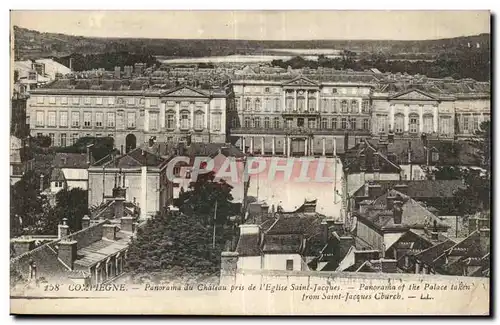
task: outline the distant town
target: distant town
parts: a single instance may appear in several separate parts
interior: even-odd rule
[[[142,61],[76,71],[74,57],[68,56],[66,65],[47,57],[15,60],[11,107],[10,165],[11,201],[11,286],[35,286],[53,281],[68,281],[85,285],[131,282],[154,283],[186,278],[211,279],[234,276],[241,270],[307,271],[311,274],[329,272],[420,274],[483,277],[490,277],[491,81],[459,76],[433,77],[421,74],[383,72],[342,49],[337,49],[337,57],[304,58],[296,56],[240,62],[239,58],[182,60]],[[329,172],[330,182],[303,182],[277,177],[270,179],[269,167],[294,176]],[[460,48],[464,51],[475,51],[490,44],[466,41]],[[238,178],[219,180],[216,175],[231,165]],[[177,156],[187,158],[171,167],[174,177],[167,177],[170,164]],[[332,59],[347,65],[358,63],[358,69],[340,68]],[[260,160],[267,169],[255,169]]]

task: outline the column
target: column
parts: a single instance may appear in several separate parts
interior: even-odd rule
[[[309,111],[309,105],[308,107],[309,99],[309,91],[306,91],[305,94],[305,111]]]
[[[261,155],[264,155],[265,153],[265,149],[264,145],[265,145],[264,141],[264,137],[261,137]]]
[[[253,154],[254,144],[254,137],[252,137],[254,136],[250,137],[250,153]]]
[[[407,108],[405,108],[404,113],[404,132],[406,132],[406,134],[409,130],[409,113]]]
[[[305,143],[304,141],[305,145],[304,154],[306,156],[308,156],[308,144],[309,138],[305,138]]]
[[[204,122],[204,128],[208,130],[208,123],[209,107],[209,103],[205,103],[205,107]]]
[[[438,111],[438,107],[437,105],[433,107],[433,131],[434,133],[438,133],[438,120],[439,116]]]
[[[291,140],[288,136],[287,141],[287,157],[290,157],[291,153]]]
[[[317,91],[316,94],[316,111],[319,112],[320,110],[319,104],[320,102],[320,91]]]
[[[242,138],[242,149],[243,153],[246,153],[246,143],[244,135]]]
[[[272,156],[275,156],[275,143],[276,139],[274,136],[272,139]]]
[[[194,129],[194,104],[190,104],[190,117],[191,115],[190,122],[190,129]]]
[[[419,107],[419,133],[422,133],[423,131],[423,107]]]
[[[160,123],[160,129],[164,129],[165,127],[165,116],[166,104],[165,102],[161,102],[160,105],[160,111],[159,115]]]
[[[394,116],[395,112],[394,113],[395,107],[392,105],[390,105],[389,116],[390,125],[393,131],[395,130],[395,120]]]
[[[149,132],[149,110],[147,109],[145,109],[144,114],[144,119],[143,123],[144,129],[145,132]]]
[[[310,153],[313,157],[314,155],[314,138],[311,138],[310,141]]]
[[[285,136],[283,140],[283,156],[287,156],[287,136]]]
[[[241,136],[240,139],[240,150],[242,150],[243,152],[244,148],[244,137]]]
[[[333,137],[333,154],[335,158],[337,157],[336,142],[336,137]]]
[[[326,139],[324,138],[322,138],[322,156],[326,156]]]
[[[178,102],[176,102],[176,129],[180,129],[180,103]]]
[[[297,91],[295,88],[294,93],[294,109],[292,110],[296,111],[297,109]]]
[[[283,89],[282,107],[282,111],[285,112],[286,110],[286,91],[287,90]]]

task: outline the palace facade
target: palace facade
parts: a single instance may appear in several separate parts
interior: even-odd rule
[[[419,139],[425,134],[428,139],[447,141],[472,137],[483,121],[490,119],[490,84],[473,80],[433,79],[420,76],[397,75],[365,72],[337,72],[333,74],[308,73],[299,75],[289,72],[281,74],[271,75],[255,74],[235,75],[231,82],[232,88],[227,101],[235,103],[227,112],[232,141],[251,154],[297,156],[334,155],[338,152],[343,152],[346,146],[351,147],[366,137],[406,139]]]
[[[153,137],[158,141],[182,141],[188,135],[192,135],[192,141],[203,142],[226,142],[226,96],[224,91],[208,91],[185,87],[179,87],[168,90],[146,88],[142,85],[130,85],[124,86],[121,80],[98,81],[93,85],[90,81],[74,80],[58,80],[48,86],[31,91],[27,104],[27,116],[31,136],[50,136],[52,146],[70,146],[79,138],[87,136],[100,137],[108,136],[115,138],[115,147],[126,153]]]

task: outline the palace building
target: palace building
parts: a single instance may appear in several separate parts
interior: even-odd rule
[[[27,118],[32,136],[49,136],[53,146],[68,146],[76,142],[78,138],[86,136],[99,137],[113,137],[117,148],[125,153],[139,146],[154,136],[159,141],[182,141],[187,135],[191,135],[193,141],[204,142],[217,142],[224,143],[226,139],[226,96],[224,91],[201,90],[183,86],[168,90],[153,88],[138,80],[104,80],[60,79],[43,88],[31,91],[27,106]]]

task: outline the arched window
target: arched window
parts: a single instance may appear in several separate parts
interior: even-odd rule
[[[261,109],[261,103],[260,99],[257,98],[255,101],[255,109],[256,111],[260,111]]]
[[[233,128],[237,128],[239,126],[238,123],[239,119],[238,121],[238,117],[234,116],[233,116],[231,120],[231,125]]]
[[[358,113],[359,111],[359,105],[357,100],[351,100],[351,112],[354,113]]]
[[[416,114],[410,114],[409,119],[409,132],[412,133],[418,133],[419,131],[419,116]]]
[[[314,112],[316,109],[316,98],[314,96],[310,96],[308,99],[308,107],[309,105],[308,109],[310,112]]]
[[[244,124],[245,128],[251,128],[251,121],[250,117],[245,117],[244,122]]]
[[[362,112],[364,113],[368,113],[369,111],[369,100],[363,100],[362,103]]]
[[[328,122],[327,118],[322,118],[321,121],[321,128],[323,129],[327,129],[328,127]]]
[[[331,123],[331,128],[333,129],[337,129],[337,118],[332,118]]]
[[[270,98],[265,98],[264,105],[264,110],[268,112],[271,111],[271,102]]]
[[[397,133],[403,133],[404,129],[404,115],[402,114],[396,114],[394,117],[394,132]]]
[[[197,111],[195,114],[194,118],[195,118],[194,122],[194,126],[195,130],[203,130],[204,126],[204,112],[200,111]]]
[[[342,118],[341,121],[341,129],[345,130],[346,128],[347,130],[347,120],[346,118]]]
[[[265,117],[264,120],[264,128],[269,129],[270,127],[270,119],[269,117]]]
[[[273,124],[275,125],[273,125],[275,129],[279,129],[280,127],[280,121],[279,117],[274,117],[274,122]]]
[[[428,134],[433,132],[433,116],[430,114],[425,114],[423,117],[423,132],[427,133]]]
[[[275,112],[279,112],[280,110],[280,102],[279,98],[275,98],[274,101],[274,108]]]
[[[347,100],[342,100],[341,103],[341,109],[343,113],[347,113],[348,111],[348,104]]]
[[[253,121],[253,124],[254,128],[260,128],[261,126],[260,119],[259,117],[255,117]]]
[[[250,109],[251,111],[251,99],[247,98],[245,102],[245,110],[249,111]]]

